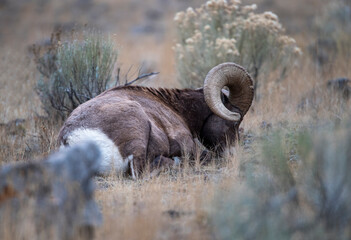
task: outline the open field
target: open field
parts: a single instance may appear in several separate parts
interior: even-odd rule
[[[233,149],[231,145],[225,155],[214,159],[206,166],[195,165],[163,172],[156,178],[136,180],[114,176],[96,178],[95,198],[103,214],[103,224],[96,230],[96,239],[337,239],[351,239],[351,210],[347,203],[351,200],[349,170],[351,166],[351,137],[350,133],[351,115],[350,97],[336,88],[326,86],[328,81],[337,78],[351,78],[350,51],[331,50],[317,43],[319,38],[314,22],[332,0],[295,1],[281,0],[248,0],[244,4],[254,3],[258,5],[257,12],[271,11],[277,14],[288,35],[293,37],[303,53],[282,81],[276,72],[266,74],[258,92],[260,97],[256,99],[241,125],[241,140]],[[55,26],[62,26],[69,34],[74,28],[78,33],[87,25],[110,37],[119,50],[117,63],[123,77],[128,73],[128,80],[134,79],[139,68],[143,67],[145,72],[156,71],[160,74],[140,83],[147,86],[172,88],[181,86],[177,79],[175,54],[172,48],[175,44],[176,28],[173,19],[176,12],[183,11],[189,6],[198,7],[204,2],[199,0],[179,1],[158,0],[132,1],[120,0],[116,1],[108,0],[46,1],[32,0],[0,1],[0,166],[9,163],[42,159],[58,149],[56,138],[63,122],[48,118],[34,89],[40,76],[36,68],[33,55],[28,49],[34,43],[45,47]],[[22,229],[17,234],[10,231],[4,235],[8,239],[37,239],[31,229]],[[325,52],[329,57],[322,64],[318,54]],[[334,198],[337,185],[342,189],[339,197]],[[351,44],[351,32],[342,37]],[[337,176],[346,176],[339,184]],[[291,192],[295,193],[293,200],[289,199]],[[338,227],[331,225],[334,220]],[[351,95],[351,82],[348,87]]]

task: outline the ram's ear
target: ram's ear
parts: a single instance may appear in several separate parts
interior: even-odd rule
[[[229,102],[229,98],[228,100],[229,96],[229,91],[226,89],[222,89],[221,92],[222,90],[221,99],[224,104],[225,104]]]

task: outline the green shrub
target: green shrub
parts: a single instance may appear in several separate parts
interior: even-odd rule
[[[36,53],[36,60],[38,68],[41,74],[41,77],[37,84],[37,91],[43,104],[44,108],[49,115],[54,115],[58,114],[63,118],[67,117],[78,105],[96,96],[107,89],[112,86],[112,72],[115,66],[118,54],[114,47],[113,43],[110,39],[106,39],[100,34],[91,31],[83,33],[83,40],[78,40],[78,34],[73,35],[69,41],[61,42],[60,34],[53,35],[51,39],[51,45],[47,52],[42,56],[38,56],[38,50]]]
[[[216,65],[223,62],[235,62],[245,67],[251,73],[254,78],[256,83],[264,81],[263,75],[278,69],[283,79],[294,58],[301,53],[300,49],[296,46],[295,40],[285,35],[284,30],[276,15],[270,12],[265,12],[261,14],[255,14],[256,5],[246,6],[241,6],[239,1],[211,0],[197,9],[188,8],[185,12],[181,12],[177,13],[174,19],[177,27],[177,42],[174,48],[176,55],[176,63],[178,78],[179,82],[185,87],[202,87],[204,79],[209,70]]]
[[[230,189],[219,190],[214,206],[210,212],[210,219],[214,228],[214,232],[218,239],[351,239],[351,207],[349,203],[351,199],[351,177],[349,173],[351,166],[351,141],[350,122],[340,127],[324,126],[315,130],[310,129],[294,132],[290,130],[266,136],[262,146],[261,163],[259,167],[253,168],[246,168],[245,179],[239,184],[234,183]]]

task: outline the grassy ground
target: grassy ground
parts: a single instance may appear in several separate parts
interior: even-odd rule
[[[264,141],[276,131],[283,132],[286,136],[305,129],[326,128],[346,122],[350,112],[350,103],[342,99],[338,94],[327,89],[326,81],[338,77],[351,77],[351,66],[348,58],[339,55],[322,69],[318,67],[308,53],[308,46],[315,37],[309,33],[310,21],[325,1],[313,1],[313,7],[304,7],[305,0],[294,3],[287,1],[262,1],[262,9],[269,9],[283,15],[282,20],[296,39],[304,54],[297,65],[284,81],[277,83],[273,81],[260,89],[262,99],[255,101],[250,112],[246,115],[242,124],[243,131],[241,143],[236,147],[234,152],[221,159],[217,159],[208,166],[198,166],[164,172],[160,176],[153,179],[134,181],[113,176],[97,179],[96,199],[102,210],[104,222],[97,232],[97,239],[205,239],[224,238],[218,223],[216,212],[220,212],[223,192],[244,196],[243,192],[250,191],[247,185],[247,168],[252,162],[255,169],[263,166],[264,157],[263,148]],[[137,66],[143,63],[151,70],[162,72],[157,77],[145,83],[146,85],[172,87],[180,86],[175,80],[174,57],[172,49],[174,34],[172,22],[173,15],[176,11],[187,7],[183,0],[176,3],[164,1],[165,7],[160,9],[161,1],[143,1],[143,5],[135,1],[89,1],[92,5],[87,5],[87,14],[79,12],[80,4],[70,9],[67,2],[49,1],[40,8],[39,1],[34,0],[27,3],[4,3],[0,9],[7,14],[1,15],[10,21],[8,26],[1,26],[0,53],[0,164],[39,158],[43,158],[56,149],[56,137],[61,124],[46,118],[34,89],[38,74],[27,48],[31,43],[38,42],[49,35],[55,23],[65,23],[68,27],[72,22],[81,25],[88,23],[101,29],[108,34],[117,34],[112,36],[120,47],[119,64],[126,72],[131,65]],[[296,181],[299,177],[299,162],[289,162],[290,171]],[[303,98],[313,103],[304,108],[298,107]],[[294,235],[294,239],[307,239],[302,230]],[[272,175],[269,170],[261,170],[254,174]],[[157,26],[156,30],[146,31],[148,25]],[[198,6],[201,1],[188,1],[191,5]],[[78,18],[74,9],[83,15]],[[13,20],[15,16],[20,16],[18,21]],[[266,78],[274,79],[274,74]],[[290,157],[297,155],[291,152]],[[17,31],[11,32],[11,28]]]

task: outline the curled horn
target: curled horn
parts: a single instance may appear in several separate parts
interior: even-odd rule
[[[222,118],[227,120],[234,121],[239,121],[242,116],[246,114],[252,103],[254,95],[253,82],[252,78],[244,68],[237,64],[228,62],[220,64],[210,70],[205,79],[204,84],[204,94],[205,100],[210,109],[217,115]],[[229,97],[228,97],[230,104],[238,108],[240,112],[234,111],[236,112],[231,111],[226,108],[221,100],[221,95],[222,89],[226,86],[229,90]]]

